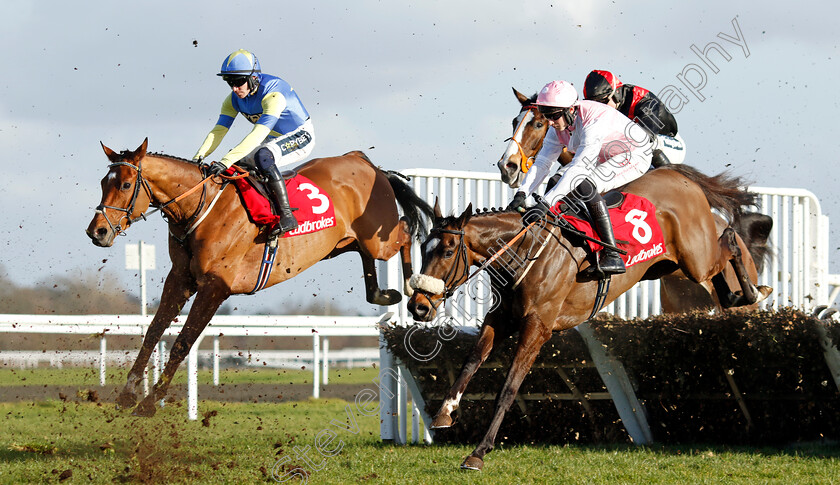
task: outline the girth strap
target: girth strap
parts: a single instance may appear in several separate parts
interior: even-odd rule
[[[264,253],[262,258],[258,276],[255,286],[248,294],[251,295],[264,288],[268,280],[272,270],[276,256],[278,245],[278,238],[275,236],[269,238],[265,245]]]

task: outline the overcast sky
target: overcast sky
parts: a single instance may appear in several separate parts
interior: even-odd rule
[[[679,88],[687,101],[675,116],[688,149],[687,162],[710,174],[728,169],[760,186],[805,188],[815,192],[832,221],[831,272],[840,272],[836,159],[838,104],[838,37],[835,24],[840,8],[834,2],[751,2],[751,7],[728,1],[684,2],[439,1],[403,2],[368,1],[246,2],[206,0],[199,2],[49,1],[2,2],[0,40],[5,49],[0,106],[0,145],[3,151],[0,226],[5,244],[2,268],[19,285],[47,284],[56,275],[78,275],[99,270],[117,275],[128,291],[137,293],[135,272],[124,269],[124,246],[142,240],[158,247],[158,268],[151,272],[150,298],[157,298],[168,267],[165,223],[158,217],[135,225],[111,249],[95,248],[84,233],[101,196],[99,184],[108,163],[98,142],[117,150],[134,149],[148,136],[150,150],[190,158],[214,123],[228,87],[215,76],[226,54],[243,47],[256,53],[265,72],[283,77],[293,85],[312,115],[318,137],[313,156],[328,156],[363,148],[375,163],[391,170],[419,167],[493,171],[510,133],[510,121],[519,109],[510,87],[531,94],[553,79],[567,79],[580,88],[590,69],[609,69],[625,81],[659,93],[669,85]],[[308,301],[314,294],[345,308],[372,308],[364,303],[359,257],[351,255],[320,264],[302,276],[251,297],[235,297],[231,303],[242,311],[276,307],[279,301]],[[239,117],[214,158],[239,142],[251,126]],[[709,42],[717,42],[731,59],[713,51],[708,55],[718,73],[691,51],[692,44],[702,51]],[[694,94],[677,78],[692,63],[702,70],[686,71],[689,83],[706,84]]]

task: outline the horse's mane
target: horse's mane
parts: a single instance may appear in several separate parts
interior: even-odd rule
[[[154,153],[149,153],[149,155],[160,157],[170,158],[175,160],[189,163],[193,165],[198,165],[197,161],[180,157],[169,155],[164,153],[156,152],[152,152]]]
[[[496,208],[490,207],[488,208],[481,208],[475,209],[472,213],[472,215],[477,217],[488,216],[493,216],[508,213],[515,213],[515,211],[507,209],[503,207],[498,207]],[[458,216],[450,215],[436,220],[432,231],[436,229],[440,229],[448,225],[453,224],[458,220]]]

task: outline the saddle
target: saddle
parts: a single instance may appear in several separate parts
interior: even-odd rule
[[[591,223],[591,219],[587,210],[583,203],[575,201],[577,203],[568,203],[566,199],[559,201],[559,209],[560,213],[578,218]],[[625,194],[617,190],[613,190],[606,193],[602,196],[606,204],[608,209],[612,209],[620,207],[625,200]]]
[[[245,180],[258,193],[260,197],[264,198],[270,203],[268,205],[272,215],[279,215],[275,206],[270,202],[272,199],[266,185],[267,179],[253,162],[243,159],[233,164],[237,167],[245,171],[249,174]],[[296,170],[286,170],[280,173],[284,180],[289,181],[297,175]],[[252,206],[247,202],[243,200],[247,209],[250,211]],[[242,186],[237,185],[241,194],[243,190]]]

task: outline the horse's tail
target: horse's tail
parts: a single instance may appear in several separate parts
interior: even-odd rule
[[[758,195],[744,189],[749,184],[742,178],[725,172],[709,177],[693,167],[683,164],[675,164],[664,167],[678,172],[693,181],[701,187],[711,207],[721,212],[728,220],[733,221],[744,212],[744,208],[757,205]]]
[[[758,200],[758,195],[745,189],[748,184],[744,179],[724,172],[714,176],[707,176],[693,167],[682,164],[666,166],[680,173],[698,184],[706,195],[711,207],[716,209],[726,216],[735,230],[745,243],[759,273],[772,254],[772,249],[767,242],[773,222],[769,216],[747,210],[750,206],[757,206]]]
[[[387,170],[382,170],[394,191],[397,201],[403,210],[404,216],[407,220],[410,234],[417,238],[425,237],[427,230],[426,220],[434,221],[434,210],[427,202],[420,198],[410,186],[404,181],[405,177],[398,172]]]
[[[360,151],[354,151],[344,155],[354,154],[359,156],[372,166],[376,170],[382,172],[388,180],[395,194],[397,202],[400,206],[407,221],[410,235],[417,238],[425,237],[427,231],[426,218],[430,221],[434,221],[434,210],[427,202],[420,198],[408,184],[403,180],[408,180],[408,178],[396,171],[384,170],[373,164],[366,154]]]
[[[757,212],[745,211],[740,214],[738,214],[731,225],[740,236],[746,245],[755,264],[757,270],[760,274],[764,267],[769,261],[773,253],[773,250],[769,242],[769,238],[773,224],[773,219],[769,216]]]

